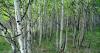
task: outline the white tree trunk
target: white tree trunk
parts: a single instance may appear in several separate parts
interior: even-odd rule
[[[63,30],[63,22],[64,12],[64,8],[63,3],[64,5],[64,0],[61,0],[61,18],[60,29],[60,41],[59,45],[61,49],[62,42]]]
[[[39,37],[40,35],[39,40],[39,47],[41,45],[42,33],[42,22],[41,11],[41,3],[42,2],[38,1],[39,3],[39,8],[38,12],[39,16],[39,29],[38,27],[39,31]]]
[[[20,49],[20,51],[21,53],[25,53],[24,48],[23,42],[22,31],[22,26],[20,13],[20,0],[14,0],[14,4],[15,12],[15,16],[17,27],[17,35],[20,35],[18,37],[18,41]]]
[[[59,34],[59,24],[57,24],[57,29],[56,34],[56,46],[58,51],[59,45],[59,41],[58,43],[59,39],[58,41],[59,36],[58,38]],[[59,22],[58,19],[58,14],[57,17],[57,23]]]
[[[31,22],[32,16],[31,10],[32,12],[31,8],[31,4],[29,4],[28,11],[28,18],[27,29],[27,33],[28,31],[27,36],[27,53],[32,53],[32,38],[31,31],[32,27],[31,29],[31,24],[32,20]]]

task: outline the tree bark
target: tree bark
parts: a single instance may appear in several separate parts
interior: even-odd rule
[[[59,45],[61,49],[62,42],[63,30],[63,23],[64,11],[64,0],[61,0],[61,16],[60,29],[60,40]]]
[[[32,27],[31,29],[31,25],[32,19],[31,21],[32,17],[32,12],[31,14],[32,9],[31,11],[32,7],[31,4],[29,4],[28,11],[28,15],[27,28],[27,53],[32,53],[32,36],[31,31]],[[30,2],[30,0],[28,1]]]
[[[14,0],[14,4],[15,12],[15,16],[17,27],[17,35],[20,35],[18,37],[18,41],[20,49],[20,51],[21,53],[25,53],[24,48],[23,42],[24,44],[23,40],[22,29],[21,17],[20,12],[20,0]]]
[[[41,11],[41,3],[42,2],[38,1],[39,5],[39,11],[38,9],[39,19],[39,29],[38,27],[39,31],[39,47],[41,45],[42,33],[42,22]]]

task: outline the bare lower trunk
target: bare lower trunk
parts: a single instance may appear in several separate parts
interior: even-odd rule
[[[62,42],[63,30],[63,22],[64,12],[64,8],[63,3],[64,5],[64,0],[61,0],[61,5],[62,3],[61,8],[61,17],[60,28],[60,42],[59,45],[61,49]]]
[[[11,45],[13,53],[17,53],[17,49],[15,41],[13,41],[13,43]]]
[[[31,31],[32,27],[31,29],[31,24],[32,20],[31,22],[32,17],[31,10],[31,5],[30,3],[28,10],[28,16],[27,29],[27,33],[28,31],[27,36],[27,53],[32,53],[32,38]]]
[[[41,2],[39,1],[38,0],[39,4],[39,8],[38,12],[39,16],[39,47],[41,45],[42,33],[42,22],[41,11]]]
[[[24,48],[23,42],[24,44],[23,40],[22,31],[22,26],[20,13],[20,0],[14,0],[14,4],[15,12],[15,16],[17,27],[17,35],[20,35],[18,37],[18,41],[20,49],[20,51],[21,53],[25,53]]]
[[[58,40],[59,36],[58,38],[59,34],[59,24],[58,24],[57,23],[57,29],[56,34],[56,46],[58,51],[59,45],[58,41],[60,40]],[[57,17],[57,22],[58,23],[58,16]]]

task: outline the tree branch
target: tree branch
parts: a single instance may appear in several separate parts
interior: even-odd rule
[[[31,2],[34,0],[29,0],[28,4],[27,5],[26,9],[22,17],[21,16],[21,21],[22,21],[26,14],[28,10],[29,5],[31,5]]]

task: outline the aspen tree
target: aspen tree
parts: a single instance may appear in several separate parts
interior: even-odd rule
[[[27,53],[32,53],[32,36],[31,32],[32,34],[31,30],[32,28],[31,29],[31,25],[32,19],[31,21],[32,17],[32,11],[31,13],[32,9],[31,11],[32,7],[32,4],[30,3],[28,9],[28,15],[27,28]],[[32,1],[28,0],[28,2],[30,2]]]
[[[62,42],[63,30],[63,24],[64,12],[64,0],[61,0],[61,16],[60,29],[60,40],[59,45],[61,49]]]
[[[20,48],[20,52],[23,53],[25,53],[24,48],[23,41],[22,28],[21,18],[20,11],[20,0],[14,0],[14,4],[15,12],[15,18],[17,26],[17,35],[19,35],[18,38],[18,43]]]

